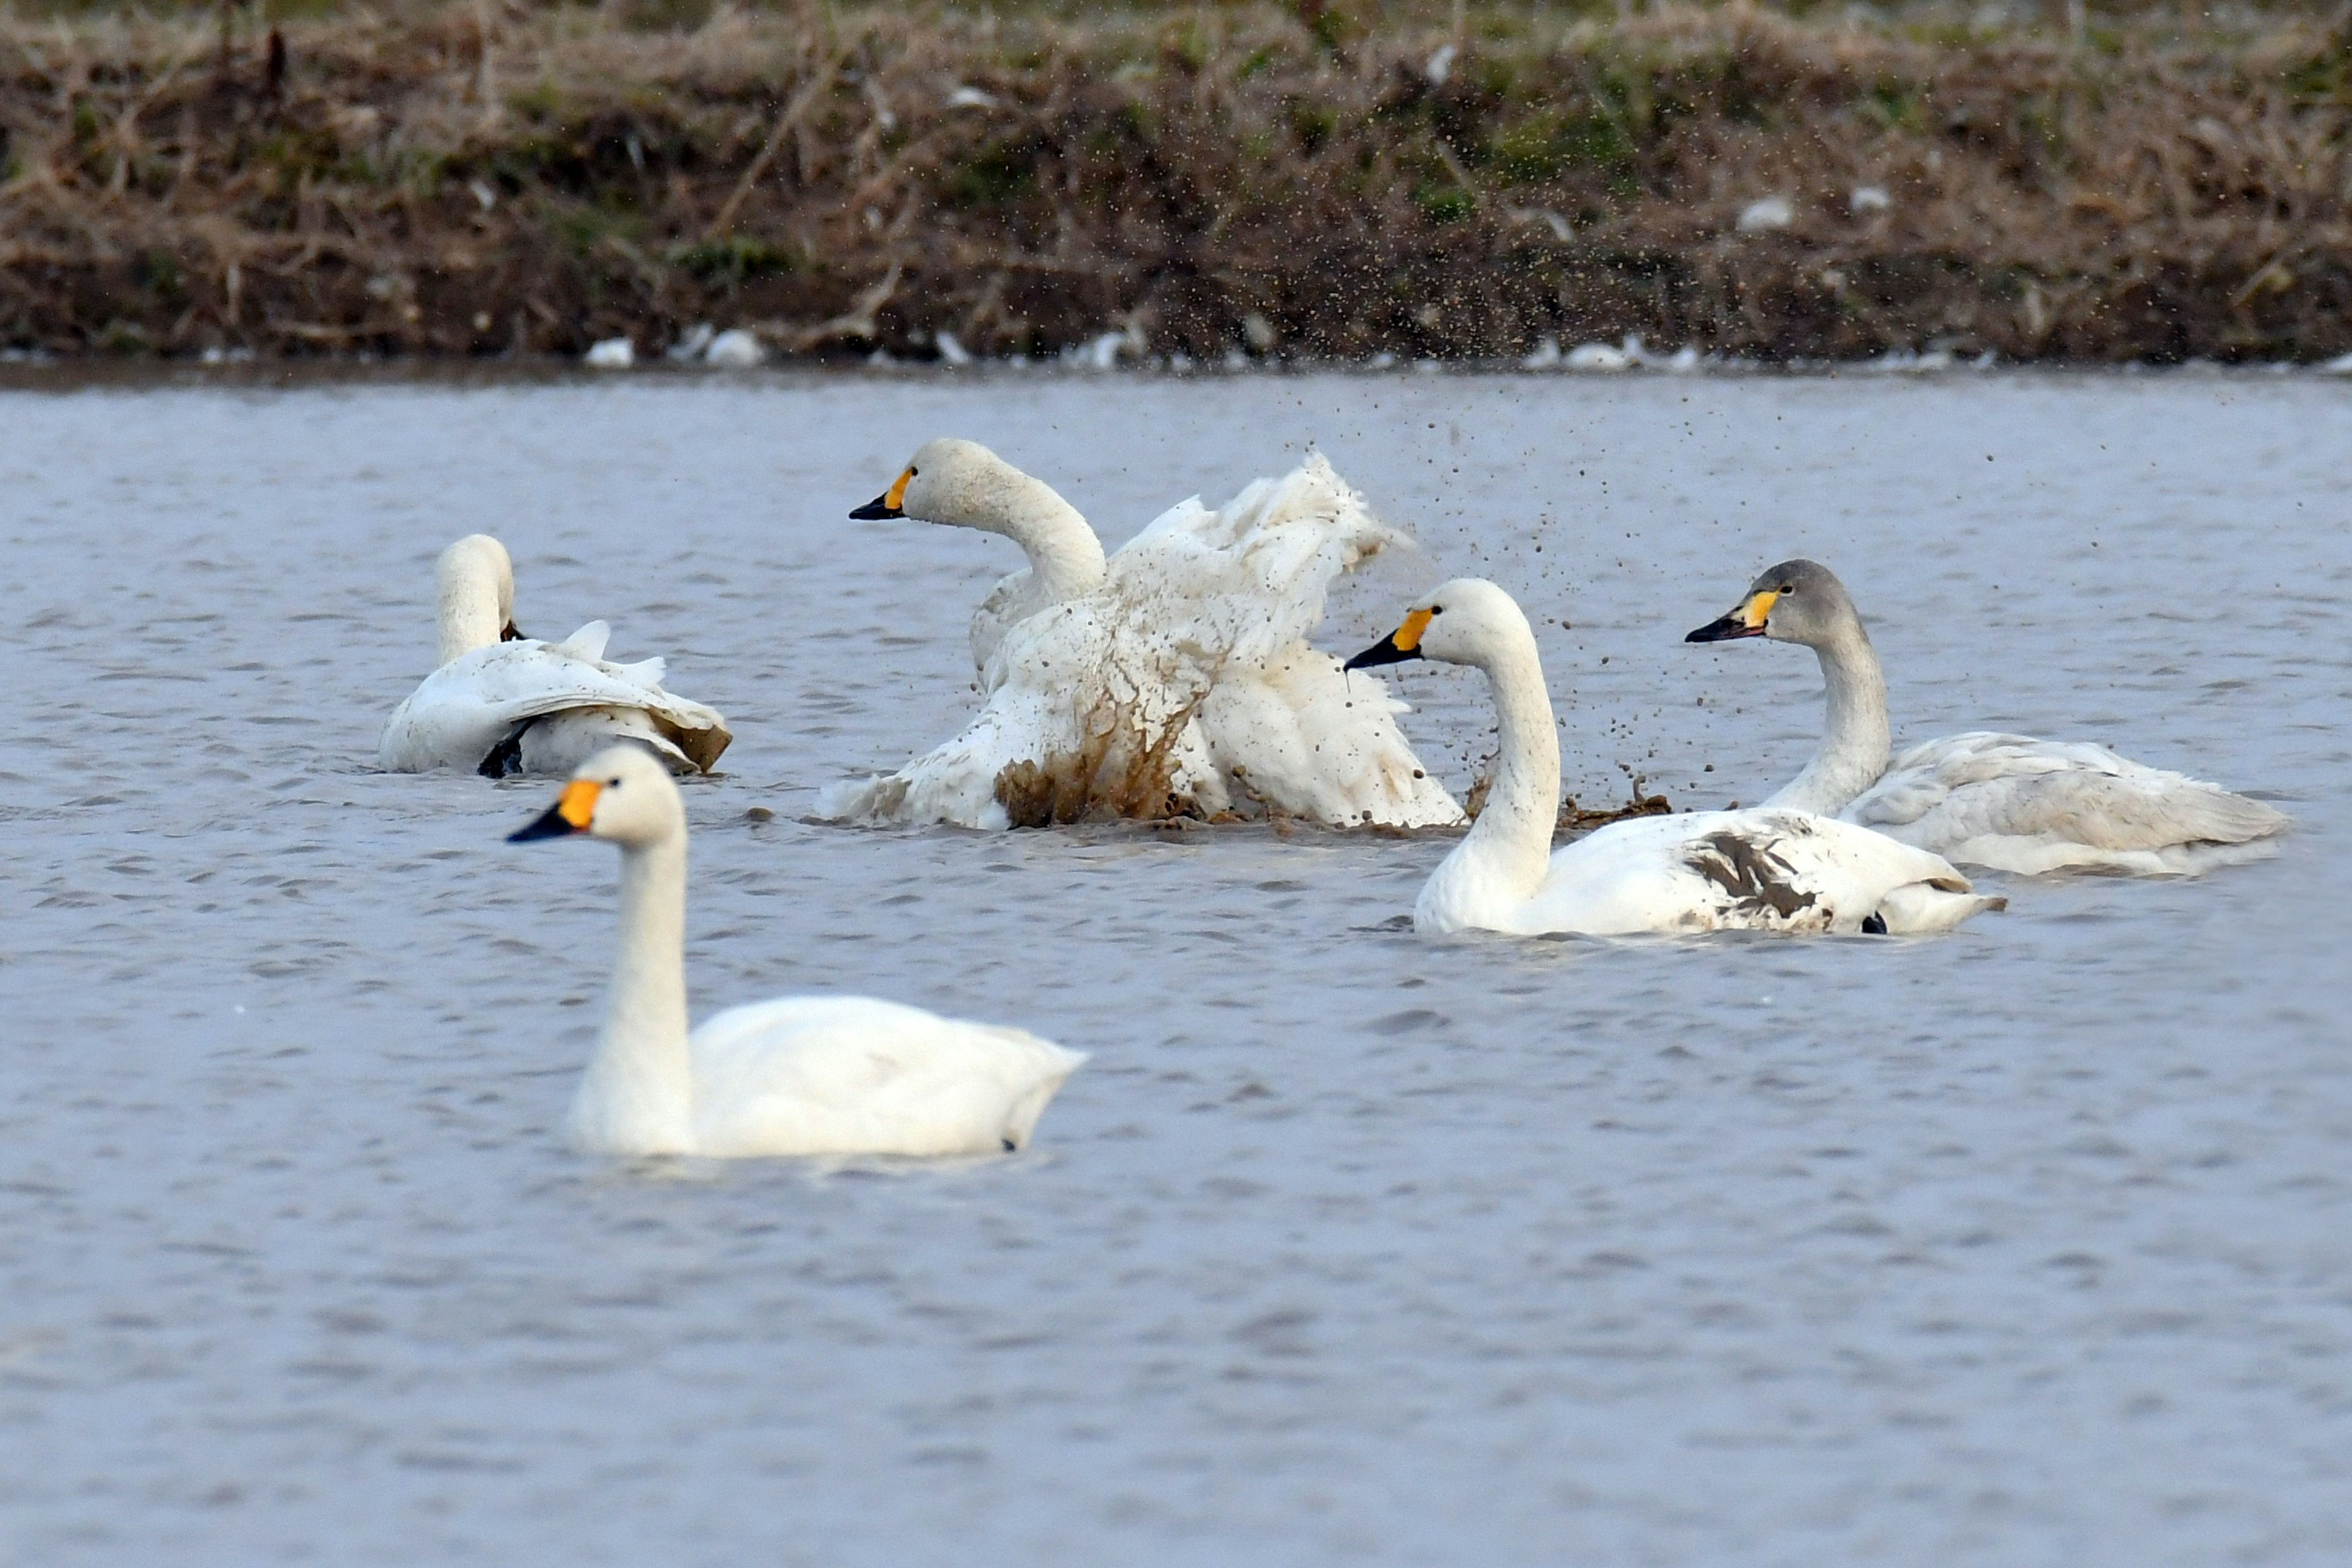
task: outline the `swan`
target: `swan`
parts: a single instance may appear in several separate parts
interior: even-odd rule
[[[583,834],[619,844],[623,864],[620,947],[603,1028],[569,1112],[570,1140],[582,1152],[627,1155],[695,1154],[719,1158],[865,1153],[935,1156],[1012,1152],[1025,1144],[1049,1100],[1085,1057],[1019,1030],[948,1019],[911,1006],[857,996],[793,996],[727,1009],[689,1032],[683,956],[688,831],[680,794],[662,763],[638,746],[612,746],[585,762],[546,813],[509,837],[510,843]]]
[[[2004,900],[1972,895],[1968,881],[1941,858],[1853,825],[1795,810],[1733,810],[1642,817],[1610,824],[1555,851],[1550,847],[1559,803],[1560,770],[1554,721],[1532,629],[1509,594],[1488,581],[1465,578],[1444,584],[1409,610],[1396,632],[1348,661],[1349,670],[1424,658],[1485,670],[1498,710],[1500,749],[1495,785],[1468,835],[1445,857],[1421,892],[1412,915],[1416,931],[1444,933],[1475,928],[1522,935],[1565,932],[1601,935],[1749,929],[1800,932],[1920,932],[1947,931],[1979,910],[2003,908]]]
[[[1825,680],[1828,733],[1821,749],[1796,779],[1763,804],[1834,815],[1958,861],[2026,876],[2075,867],[2136,874],[2189,874],[2273,852],[2263,840],[2284,830],[2292,819],[2269,805],[2184,775],[2130,762],[2104,746],[1985,731],[1962,732],[1911,747],[1890,763],[1890,728],[1883,669],[1848,592],[1828,567],[1800,558],[1773,566],[1757,578],[1734,611],[1686,635],[1689,642],[1715,642],[1758,637],[1804,644],[1816,651]]]
[[[852,513],[853,518],[910,518],[1002,533],[1021,544],[1030,564],[995,585],[972,619],[971,640],[984,708],[961,734],[891,775],[835,785],[820,798],[820,814],[838,819],[956,823],[978,828],[1041,824],[1090,815],[1156,816],[1189,810],[1211,815],[1254,806],[1335,825],[1434,826],[1462,822],[1461,807],[1417,760],[1395,720],[1405,709],[1376,680],[1347,681],[1334,658],[1307,644],[1333,578],[1405,537],[1378,521],[1319,454],[1282,479],[1260,479],[1217,510],[1186,500],[1108,558],[1086,520],[1050,489],[974,442],[943,438],[926,444],[884,495]]]
[[[390,772],[418,772],[445,767],[471,768],[489,777],[565,774],[587,756],[617,740],[635,741],[681,772],[709,770],[732,739],[719,713],[662,689],[665,662],[658,658],[624,666],[604,661],[607,623],[593,621],[560,643],[523,638],[513,626],[513,573],[508,551],[492,536],[474,533],[448,546],[437,560],[438,638],[436,668],[394,712],[380,740],[378,765]]]

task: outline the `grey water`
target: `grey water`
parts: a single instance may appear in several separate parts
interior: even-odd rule
[[[1922,1564],[2338,1563],[2352,1559],[2352,1032],[2346,1027],[2352,389],[2268,376],[1101,378],[1034,374],[77,387],[0,393],[0,656],[14,710],[0,775],[0,1552],[9,1563]],[[1573,794],[1620,802],[1636,774],[1685,807],[1757,800],[1802,764],[1819,724],[1819,676],[1801,648],[1681,644],[1772,560],[1811,553],[1845,576],[1889,666],[1898,741],[1985,726],[2091,741],[2262,795],[2298,818],[2276,858],[2192,881],[1983,879],[2013,902],[1944,940],[1424,941],[1399,925],[1445,838],[1113,825],[1048,833],[853,830],[804,820],[822,784],[928,749],[972,709],[965,622],[1013,550],[972,532],[844,519],[934,434],[974,437],[1057,485],[1114,541],[1193,491],[1214,501],[1317,446],[1425,547],[1335,595],[1322,646],[1353,652],[1443,575],[1495,577],[1538,623]],[[433,555],[474,529],[510,545],[526,632],[611,619],[614,658],[668,657],[671,685],[734,721],[723,777],[691,784],[690,983],[698,1012],[795,990],[861,991],[1026,1027],[1092,1053],[1021,1156],[988,1162],[620,1165],[568,1152],[559,1131],[611,958],[616,865],[602,844],[504,845],[552,786],[373,772],[376,729],[430,659]],[[1475,674],[1405,666],[1408,732],[1459,790],[1489,744]]]

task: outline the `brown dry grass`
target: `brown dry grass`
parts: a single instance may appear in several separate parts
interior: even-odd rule
[[[1424,68],[1446,30],[1437,23],[1367,27],[1332,5],[1255,4],[1003,19],[799,4],[650,31],[625,13],[471,1],[287,20],[282,81],[249,33],[224,58],[211,16],[0,16],[0,343],[68,353],[567,353],[622,332],[651,346],[699,320],[750,325],[787,351],[925,353],[942,330],[980,352],[1046,351],[1114,329],[1157,352],[1485,356],[1622,331],[1741,354],[1852,356],[1937,342],[2021,358],[2311,357],[2352,350],[2351,38],[2341,23],[2273,19],[2254,34],[2183,38],[2135,21],[2077,47],[2060,36],[1931,37],[1731,8],[1572,24],[1555,12],[1479,12],[1442,85]],[[1783,232],[1738,233],[1741,206],[1777,193],[1795,208]],[[1887,211],[1852,211],[1856,185],[1885,187]]]

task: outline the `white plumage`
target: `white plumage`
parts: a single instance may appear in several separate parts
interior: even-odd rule
[[[1395,721],[1404,709],[1375,678],[1351,677],[1303,640],[1320,621],[1331,581],[1403,537],[1377,521],[1319,455],[1282,479],[1259,479],[1221,510],[1188,499],[1106,560],[1083,520],[1047,488],[968,442],[934,441],[923,448],[898,486],[864,514],[918,516],[1006,533],[1022,542],[1033,564],[999,584],[973,619],[973,647],[982,662],[982,710],[961,734],[888,776],[835,785],[819,802],[826,816],[1003,827],[1105,815],[1144,816],[1262,808],[1335,824],[1432,825],[1461,821],[1458,805],[1420,764]]]
[[[1563,932],[1600,935],[1749,930],[1791,932],[1940,931],[2003,900],[1973,895],[1967,880],[1941,858],[1848,823],[1798,811],[1760,809],[1644,817],[1612,824],[1553,852],[1550,846],[1559,804],[1559,760],[1553,717],[1533,633],[1510,595],[1491,583],[1465,578],[1444,584],[1413,608],[1398,633],[1349,663],[1379,665],[1419,657],[1474,666],[1486,672],[1497,709],[1500,748],[1495,784],[1471,831],[1433,872],[1415,903],[1415,929],[1440,933],[1479,928],[1522,935]]]
[[[2029,875],[2077,867],[2137,874],[2191,874],[2274,853],[2270,838],[2288,826],[2288,817],[2269,805],[2180,773],[2145,766],[2095,743],[2054,742],[1973,731],[1926,742],[1900,753],[1875,784],[1843,807],[1843,817],[1964,862]]]
[[[388,771],[415,772],[444,767],[475,769],[494,776],[565,774],[600,750],[624,739],[643,745],[677,771],[709,771],[731,740],[724,721],[714,710],[664,690],[665,662],[657,658],[623,666],[604,660],[610,627],[593,621],[560,643],[519,637],[513,633],[511,563],[499,541],[478,533],[446,549],[437,564],[440,654],[437,668],[394,710],[380,740],[378,764]]]
[[[609,749],[585,763],[553,807],[513,837],[526,839],[584,833],[620,844],[624,868],[620,948],[604,1026],[572,1108],[568,1128],[574,1145],[591,1152],[735,1157],[872,1153],[929,1156],[992,1153],[1025,1145],[1049,1100],[1085,1057],[1016,1029],[952,1020],[900,1004],[856,996],[793,996],[727,1009],[688,1032],[683,949],[688,835],[681,799],[665,767],[644,751],[626,746]]]
[[[2186,775],[2131,762],[2104,746],[1984,731],[1962,732],[1911,747],[1889,763],[1890,731],[1885,675],[1852,598],[1832,571],[1811,561],[1791,560],[1767,569],[1733,612],[1689,634],[1692,642],[1758,637],[1799,643],[1815,649],[1825,680],[1828,725],[1823,745],[1798,777],[1764,804],[1829,813],[1958,861],[2027,876],[2073,868],[2138,874],[2189,874],[2270,854],[2290,819],[2273,806]]]

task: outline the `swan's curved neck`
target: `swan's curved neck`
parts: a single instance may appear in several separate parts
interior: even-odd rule
[[[1004,535],[1022,546],[1040,591],[1047,603],[1057,603],[1090,593],[1101,584],[1106,575],[1106,557],[1101,544],[1083,516],[1047,485],[1024,474],[1009,481],[990,515],[976,525]]]
[[[692,1148],[692,1089],[683,951],[687,849],[683,832],[665,840],[624,848],[620,943],[603,1031],[573,1102],[570,1127],[575,1146],[595,1152],[625,1154],[688,1153]]]
[[[437,584],[437,638],[436,667],[446,664],[469,651],[499,642],[506,621],[499,585],[493,572],[473,566],[470,563],[440,572]]]
[[[1465,838],[1443,862],[1422,894],[1422,909],[1449,910],[1461,924],[1492,924],[1495,917],[1483,911],[1516,905],[1533,896],[1546,877],[1559,801],[1560,763],[1554,717],[1534,641],[1530,636],[1497,650],[1484,665],[1497,711],[1499,752],[1495,777],[1484,806]]]
[[[1815,646],[1825,682],[1826,731],[1823,744],[1799,776],[1766,803],[1833,816],[1877,782],[1885,770],[1891,748],[1885,683],[1881,664],[1858,618],[1832,639]]]

